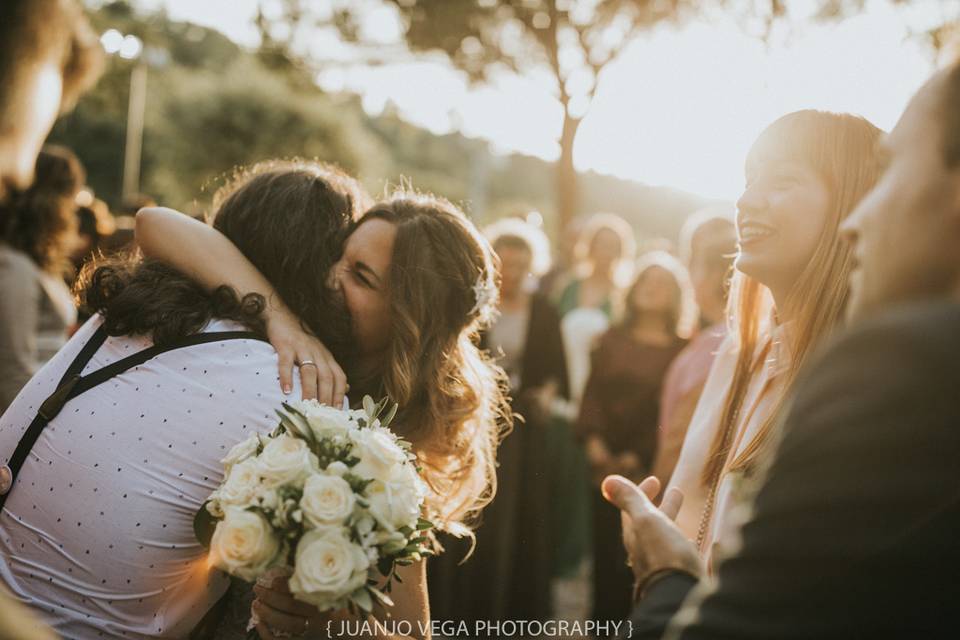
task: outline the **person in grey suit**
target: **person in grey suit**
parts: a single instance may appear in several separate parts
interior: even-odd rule
[[[857,266],[851,278],[850,328],[824,349],[799,378],[781,425],[781,438],[752,502],[740,515],[739,541],[708,580],[694,548],[672,522],[683,496],[669,490],[658,510],[649,499],[659,491],[659,481],[650,477],[638,486],[618,476],[607,477],[603,487],[606,497],[624,511],[624,538],[636,579],[637,602],[623,636],[677,640],[799,638],[955,638],[960,562],[960,401],[960,78],[959,62],[935,75],[916,95],[883,145],[888,164],[881,180],[843,224],[843,232],[853,246]]]

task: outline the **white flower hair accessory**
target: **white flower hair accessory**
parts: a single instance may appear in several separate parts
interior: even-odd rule
[[[484,310],[491,306],[496,302],[498,295],[498,291],[491,278],[482,271],[472,287],[475,303],[468,313],[471,316]]]

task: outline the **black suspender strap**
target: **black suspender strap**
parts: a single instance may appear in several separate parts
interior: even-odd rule
[[[254,332],[236,331],[203,333],[187,336],[171,344],[147,348],[84,376],[80,375],[86,365],[106,340],[107,332],[102,325],[87,342],[67,369],[56,390],[41,405],[35,417],[21,438],[4,471],[9,475],[6,490],[0,493],[0,509],[1,511],[19,472],[33,447],[48,423],[56,417],[68,401],[120,374],[153,358],[162,353],[195,345],[238,339],[266,340]]]

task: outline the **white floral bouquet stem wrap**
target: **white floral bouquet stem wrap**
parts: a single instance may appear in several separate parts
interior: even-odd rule
[[[433,524],[421,516],[427,491],[410,445],[388,428],[398,408],[365,396],[362,410],[336,409],[310,400],[286,404],[277,412],[281,421],[271,433],[255,435],[233,447],[224,459],[224,479],[194,519],[198,540],[209,546],[212,565],[247,582],[288,574],[290,592],[299,600],[315,605],[320,611],[347,609],[356,614],[371,612],[375,601],[392,607],[388,594],[397,565],[408,565],[431,553],[427,535]]]

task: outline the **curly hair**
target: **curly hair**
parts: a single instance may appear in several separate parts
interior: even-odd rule
[[[358,225],[375,218],[395,224],[397,231],[389,274],[392,337],[380,378],[380,390],[400,405],[397,427],[415,446],[431,493],[426,507],[439,528],[458,535],[471,535],[469,527],[496,492],[495,464],[498,441],[512,427],[505,374],[478,346],[478,333],[495,316],[496,296],[483,295],[478,305],[477,290],[496,291],[496,272],[493,253],[487,241],[459,209],[443,198],[400,190],[362,216]]]
[[[43,148],[38,156],[34,182],[28,189],[16,195],[0,207],[0,237],[6,244],[27,254],[41,270],[59,275],[66,272],[69,265],[69,257],[77,226],[75,197],[85,182],[85,171],[75,154],[67,148],[49,145]]]
[[[214,197],[213,227],[223,233],[270,282],[288,307],[302,319],[306,329],[319,336],[339,358],[349,341],[349,318],[325,285],[326,273],[339,256],[344,236],[352,220],[362,211],[368,200],[357,182],[333,166],[307,161],[268,161],[238,172]],[[77,289],[82,303],[91,311],[103,313],[109,334],[116,335],[135,333],[151,335],[157,345],[197,332],[212,318],[233,319],[255,331],[264,332],[263,297],[252,293],[242,297],[228,287],[220,287],[211,294],[171,267],[130,254],[93,262],[84,269]]]
[[[171,344],[185,336],[199,332],[211,318],[232,320],[263,336],[266,332],[265,321],[262,314],[266,303],[262,295],[252,293],[241,297],[230,287],[222,286],[210,293],[171,267],[152,259],[143,260],[134,251],[109,258],[109,264],[101,264],[83,271],[78,286],[81,293],[81,304],[84,308],[103,312],[105,328],[109,335],[149,335],[154,343],[161,346]]]

